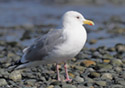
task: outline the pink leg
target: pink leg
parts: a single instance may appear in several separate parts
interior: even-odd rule
[[[64,81],[71,81],[73,80],[69,78],[67,67],[67,66],[66,62],[64,66],[66,75],[66,80]]]
[[[59,66],[60,65],[56,64],[57,76],[57,80],[60,81],[61,81],[59,71]]]

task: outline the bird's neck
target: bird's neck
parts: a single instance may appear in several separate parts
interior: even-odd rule
[[[62,25],[64,27],[77,27],[75,26],[79,27],[77,26],[83,26],[77,22],[63,22]]]

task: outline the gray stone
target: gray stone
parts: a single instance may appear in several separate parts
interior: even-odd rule
[[[122,68],[121,67],[117,67],[113,69],[115,69],[115,71],[120,72],[122,72]]]
[[[118,81],[118,83],[119,83],[124,86],[125,86],[125,80],[121,81]]]
[[[105,54],[103,57],[103,59],[113,59],[114,57],[113,56],[109,54]]]
[[[124,52],[125,52],[125,43],[124,45],[122,44],[118,44],[114,47],[116,47],[116,51],[121,53]],[[123,28],[123,30],[124,30],[124,29]]]
[[[123,86],[118,84],[114,85],[111,85],[111,88],[123,88]]]
[[[84,79],[78,76],[76,76],[75,80],[78,82],[84,82]]]
[[[94,80],[90,78],[86,78],[85,80],[89,83],[94,83]]]
[[[74,66],[74,68],[80,70],[80,71],[84,71],[85,69],[85,67],[81,66]]]
[[[114,59],[113,58],[112,63],[114,66],[119,66],[123,65],[122,61],[119,59]]]
[[[65,84],[61,87],[64,88],[75,88],[77,87],[71,84]]]
[[[0,67],[0,77],[3,77],[8,78],[9,73],[4,69],[1,69]]]
[[[96,81],[96,84],[100,86],[106,86],[106,81]]]
[[[112,80],[112,74],[108,73],[106,73],[102,74],[102,77],[100,78],[104,79],[108,79]]]
[[[29,79],[28,81],[27,79],[25,83],[29,85],[34,85],[36,81],[35,79]]]
[[[8,85],[7,84],[7,83],[5,79],[0,79],[0,86]]]
[[[106,71],[112,69],[113,66],[109,64],[97,64],[98,68],[102,70],[102,71]]]
[[[22,75],[21,75],[20,71],[13,71],[11,74],[10,72],[9,79],[11,79],[16,82],[16,81],[20,81],[22,79]]]
[[[54,88],[62,88],[59,86],[54,86]]]
[[[96,77],[100,77],[100,73],[95,72],[91,72],[89,76],[93,78],[94,77],[95,78]]]

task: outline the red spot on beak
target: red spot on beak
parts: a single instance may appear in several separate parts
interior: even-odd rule
[[[88,24],[92,26],[94,24]]]

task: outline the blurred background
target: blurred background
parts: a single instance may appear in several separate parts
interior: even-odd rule
[[[125,88],[125,0],[0,0],[0,88]],[[26,47],[32,44],[37,37],[46,34],[50,29],[54,28],[58,28],[62,16],[65,12],[70,10],[74,10],[82,13],[85,18],[94,21],[95,26],[84,25],[86,29],[88,34],[88,38],[86,44],[81,52],[73,59],[68,61],[69,70],[69,74],[72,79],[72,82],[60,82],[56,81],[57,77],[55,73],[56,69],[54,64],[42,65],[38,67],[30,68],[25,69],[21,71],[16,70],[11,72],[8,67],[21,58],[23,53],[22,50]],[[62,80],[65,79],[65,71],[62,63],[62,68],[60,68],[61,78]]]
[[[83,14],[86,19],[90,19],[94,21],[95,22],[95,26],[91,26],[85,25],[86,28],[88,33],[88,39],[85,47],[90,48],[94,47],[95,48],[101,46],[111,47],[119,43],[125,44],[125,0],[0,0],[0,39],[1,43],[3,41],[13,45],[18,43],[22,46],[26,47],[28,45],[32,44],[35,38],[43,34],[47,33],[50,28],[57,28],[60,22],[61,17],[65,12],[69,10],[73,10],[78,11]]]

